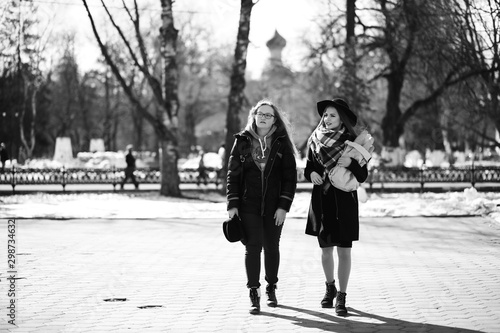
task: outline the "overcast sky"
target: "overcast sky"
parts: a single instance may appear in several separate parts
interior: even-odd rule
[[[258,76],[269,54],[265,44],[274,34],[276,28],[287,41],[287,45],[283,52],[283,61],[295,70],[300,70],[300,62],[306,53],[301,41],[306,34],[313,35],[317,27],[315,21],[320,13],[325,11],[324,0],[260,0],[254,7],[252,13],[250,36],[251,43],[248,50],[247,69],[254,77]],[[96,59],[100,54],[93,37],[89,21],[81,0],[34,0],[39,9],[40,17],[51,22],[53,32],[75,30],[77,40],[76,51],[81,69],[86,70],[93,67]],[[217,38],[224,42],[235,45],[239,18],[240,0],[177,0],[174,4],[174,17],[180,20],[183,16],[192,15],[193,19],[216,32]],[[152,15],[156,11],[160,12],[160,0],[141,0],[141,5],[148,1]],[[92,12],[98,12],[101,6],[100,0],[87,0]],[[112,7],[121,8],[121,0],[106,0],[106,4]]]

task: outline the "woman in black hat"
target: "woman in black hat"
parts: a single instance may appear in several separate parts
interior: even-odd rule
[[[297,151],[292,139],[287,121],[282,112],[271,101],[261,100],[250,110],[247,124],[244,130],[235,135],[235,142],[231,150],[228,163],[227,186],[227,202],[228,214],[231,219],[236,213],[241,219],[246,237],[245,265],[247,276],[247,286],[250,290],[250,296],[251,304],[250,313],[257,315],[260,311],[260,283],[261,253],[263,248],[265,258],[264,262],[267,300],[267,306],[278,306],[275,291],[278,280],[278,272],[280,255],[279,250],[279,243],[284,221],[292,203],[295,193],[297,180],[296,161]]]
[[[338,98],[331,100],[324,100],[317,103],[317,110],[322,119],[308,140],[308,154],[306,167],[304,171],[305,178],[314,184],[311,199],[306,228],[306,234],[317,236],[319,244],[322,250],[322,264],[326,280],[326,293],[321,303],[322,307],[333,307],[333,299],[337,297],[335,307],[337,315],[347,315],[347,310],[345,305],[346,291],[351,268],[351,254],[352,242],[359,240],[359,229],[358,200],[356,191],[350,192],[345,192],[332,186],[328,177],[328,173],[337,164],[350,170],[360,184],[366,180],[368,173],[366,165],[362,166],[354,159],[342,155],[347,140],[354,141],[358,134],[355,128],[357,121],[357,117],[344,100]],[[334,258],[333,253],[334,247],[337,247],[338,259],[338,269],[339,291],[335,288],[334,271]]]

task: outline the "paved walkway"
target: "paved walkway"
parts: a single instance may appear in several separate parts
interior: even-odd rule
[[[500,332],[500,226],[483,218],[387,218],[361,219],[361,240],[353,247],[353,266],[347,299],[350,317],[337,317],[332,309],[322,309],[319,304],[324,292],[324,280],[320,262],[320,252],[313,237],[304,235],[304,219],[287,219],[282,239],[282,259],[277,293],[280,307],[270,308],[263,304],[261,316],[251,316],[247,311],[249,303],[243,265],[243,247],[238,243],[230,244],[223,238],[219,219],[101,220],[17,220],[17,244],[16,317],[17,329],[8,324],[8,284],[5,279],[7,268],[7,220],[0,221],[1,290],[0,295],[0,331],[27,332],[347,332]]]

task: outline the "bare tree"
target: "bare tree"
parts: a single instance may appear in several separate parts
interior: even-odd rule
[[[378,0],[379,12],[383,18],[383,24],[379,26],[364,25],[365,32],[376,32],[364,35],[369,50],[383,50],[389,62],[379,76],[384,78],[388,85],[386,105],[386,113],[382,121],[383,139],[385,145],[394,147],[398,145],[399,139],[404,132],[405,125],[421,108],[432,105],[443,93],[448,88],[471,77],[479,75],[483,70],[473,66],[462,52],[463,43],[455,44],[456,39],[460,41],[458,33],[462,28],[456,25],[453,5],[445,1],[401,1],[394,4],[386,0]],[[402,94],[404,85],[417,78],[419,72],[425,73],[427,90],[423,96],[411,96],[411,100],[406,102],[407,107],[403,107]]]
[[[356,46],[355,23],[355,17],[356,19],[355,6],[356,0],[346,0],[346,35],[345,56],[343,64],[345,74],[343,79],[344,93],[349,98],[349,103],[355,110],[359,110],[360,108],[359,102],[357,94],[358,90],[357,77],[357,63]]]
[[[36,138],[35,127],[37,112],[37,94],[43,81],[40,66],[44,59],[43,54],[44,49],[43,30],[37,19],[37,7],[33,1],[25,1],[24,5],[16,1],[8,1],[0,6],[1,16],[0,26],[2,31],[0,35],[0,66],[4,78],[15,78],[15,87],[9,87],[16,90],[20,98],[12,101],[15,106],[8,111],[14,113],[14,127],[8,128],[11,151],[13,146],[22,148],[24,157],[31,157],[35,148]]]
[[[482,68],[483,70],[478,78],[479,83],[464,85],[472,91],[470,91],[471,95],[476,96],[475,100],[476,106],[485,108],[483,114],[493,123],[497,131],[500,131],[500,24],[498,20],[500,13],[500,1],[496,0],[483,0],[479,1],[463,0],[463,7],[457,5],[457,17],[463,18],[463,37],[464,43],[467,43],[467,50],[469,51],[470,61],[475,63],[478,68]],[[497,142],[495,138],[489,137],[483,133],[481,136],[486,140],[491,142],[500,147],[500,142]],[[477,84],[481,89],[477,90]]]
[[[71,136],[74,132],[74,124],[78,117],[80,110],[78,100],[78,94],[80,86],[80,78],[78,74],[78,65],[76,61],[76,57],[74,47],[74,35],[70,34],[63,36],[63,54],[56,68],[53,89],[53,100],[52,107],[54,110],[54,120],[53,124],[54,130],[54,138],[64,136]],[[74,136],[72,139],[77,139]],[[72,143],[75,144],[74,140]]]
[[[100,0],[109,20],[119,35],[132,63],[145,77],[156,101],[156,107],[154,111],[150,111],[143,103],[131,85],[124,77],[121,70],[108,51],[100,36],[94,19],[90,11],[86,0],[82,0],[88,14],[93,31],[102,53],[108,65],[124,91],[137,111],[151,124],[155,131],[159,144],[161,183],[160,194],[167,196],[181,196],[179,187],[180,181],[177,168],[178,152],[178,115],[179,105],[177,93],[178,81],[178,73],[176,59],[176,43],[178,32],[174,25],[174,20],[172,6],[173,0],[160,0],[161,6],[161,21],[160,36],[161,40],[160,55],[162,62],[162,72],[160,78],[154,76],[152,61],[149,55],[140,27],[140,11],[136,0],[132,10],[122,1],[124,11],[126,12],[134,30],[136,48],[132,45],[131,40],[126,37],[124,32],[115,20],[104,1]]]
[[[337,1],[328,0],[329,11],[324,22],[320,23],[320,42],[313,44],[306,42],[311,50],[309,59],[313,65],[313,69],[310,73],[314,81],[312,91],[317,99],[331,98],[333,96],[343,97],[349,101],[349,105],[355,110],[361,112],[368,109],[367,85],[366,74],[362,65],[363,56],[360,52],[356,32],[356,0],[345,0],[345,9],[338,6]]]
[[[381,124],[384,145],[394,147],[398,146],[408,121],[413,118],[418,111],[435,105],[438,98],[449,88],[468,79],[490,71],[479,67],[467,57],[468,48],[462,35],[463,27],[456,7],[460,3],[441,0],[399,0],[395,1],[385,0],[373,0],[366,2],[364,8],[354,7],[358,35],[352,36],[352,21],[353,1],[347,0],[347,30],[345,38],[340,29],[340,20],[336,11],[332,11],[331,19],[322,25],[321,44],[311,49],[316,59],[329,60],[330,69],[327,64],[321,67],[334,72],[335,64],[343,56],[341,50],[345,43],[348,47],[344,53],[343,66],[347,65],[346,73],[353,73],[354,67],[359,75],[363,69],[364,83],[374,82],[383,79],[386,84],[385,108]],[[338,79],[334,84],[340,86],[337,91],[347,90],[346,95],[359,96],[359,83],[354,80],[352,90]],[[352,40],[356,40],[356,48],[353,49]],[[325,54],[332,55],[332,59],[326,59]],[[355,55],[356,50],[360,56]]]
[[[225,147],[228,152],[233,145],[234,141],[233,135],[238,132],[241,128],[239,116],[245,99],[244,92],[246,83],[245,79],[246,61],[247,51],[249,42],[250,22],[252,9],[255,4],[252,0],[241,0],[240,17],[232,71],[230,83],[230,91],[228,99],[228,108],[226,122],[226,132]],[[225,178],[227,171],[227,164],[230,155],[226,152],[222,173],[225,185]]]
[[[203,144],[205,151],[209,150],[217,139],[217,148],[225,137],[221,138],[225,125],[224,123],[210,129],[210,140],[200,138],[206,133],[203,133],[197,137],[195,127],[209,116],[220,113],[220,110],[227,110],[227,93],[230,73],[228,64],[229,52],[225,52],[225,47],[216,44],[214,40],[214,32],[203,25],[197,24],[190,14],[179,23],[180,36],[178,46],[179,73],[181,78],[179,88],[179,95],[182,102],[181,131],[183,139],[180,143],[181,152],[187,153],[192,146]]]

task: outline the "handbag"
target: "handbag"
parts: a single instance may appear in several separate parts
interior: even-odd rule
[[[356,191],[360,185],[355,176],[347,168],[337,165],[328,172],[328,177],[332,185],[338,189],[343,191],[348,192]],[[371,157],[371,153],[365,147],[360,144],[356,142],[346,141],[347,146],[342,155],[343,156],[347,156],[357,160],[358,162],[362,162],[367,163]],[[368,144],[372,144],[373,140],[369,138],[367,139]]]

